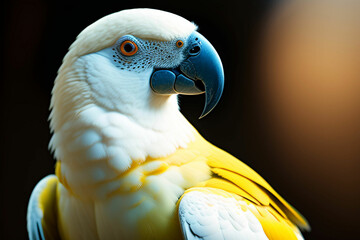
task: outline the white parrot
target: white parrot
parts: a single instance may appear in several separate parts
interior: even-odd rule
[[[213,240],[230,239],[303,239],[298,227],[309,230],[308,221],[272,189],[270,185],[253,170],[236,158],[207,142],[180,113],[176,94],[198,94],[205,93],[206,101],[202,116],[208,114],[216,105],[223,91],[224,77],[221,61],[214,48],[197,30],[196,25],[177,15],[155,9],[133,9],[122,11],[103,17],[82,31],[67,53],[60,68],[53,88],[51,104],[51,127],[53,134],[50,145],[57,160],[55,175],[48,175],[37,184],[30,198],[27,217],[29,239],[103,240],[108,239],[193,239]]]

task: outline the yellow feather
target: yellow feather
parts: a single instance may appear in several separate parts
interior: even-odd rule
[[[239,160],[222,150],[210,144],[208,145],[211,150],[211,154],[208,158],[208,163],[211,168],[223,169],[222,174],[223,172],[224,175],[225,171],[231,172],[234,174],[227,173],[233,177],[235,173],[240,177],[245,178],[258,185],[258,189],[264,191],[272,201],[275,208],[281,209],[289,219],[301,228],[308,230],[311,229],[306,219],[294,208],[281,197],[263,178],[248,166]],[[242,185],[244,181],[239,180],[243,182],[234,183],[243,188],[247,187]],[[202,139],[201,141],[207,141]],[[262,194],[258,196],[263,196]]]
[[[246,192],[252,196],[263,205],[269,205],[270,201],[270,199],[268,195],[254,183],[248,179],[245,178],[233,172],[218,168],[212,168],[211,170],[218,175],[224,178],[229,180],[238,186],[238,187]]]
[[[207,163],[213,173],[218,178],[213,178],[197,185],[200,187],[215,188],[224,190],[246,199],[253,204],[251,210],[259,220],[262,225],[265,232],[269,239],[297,239],[296,234],[298,231],[295,225],[305,229],[311,229],[306,219],[295,209],[280,196],[263,178],[248,166],[239,160],[222,150],[209,143],[198,134],[192,147],[196,148],[202,156],[206,156]]]
[[[274,208],[281,214],[283,218],[287,218],[287,216],[273,199],[266,190],[266,189],[260,187],[256,184],[250,180],[239,175],[233,172],[222,169],[217,168],[213,168],[212,171],[220,176],[225,178],[232,182],[252,196],[259,201],[261,205],[267,206],[271,205]]]
[[[199,186],[203,187],[216,188],[224,190],[228,192],[233,193],[237,195],[241,196],[246,199],[255,204],[260,205],[260,202],[255,198],[237,186],[226,180],[218,178],[212,178],[200,185]]]
[[[255,206],[249,209],[257,218],[260,222],[263,228],[265,233],[269,239],[277,239],[296,240],[298,239],[295,234],[296,230],[294,225],[290,222],[282,217],[275,211],[271,207],[267,206]]]
[[[47,185],[41,193],[39,197],[39,207],[42,211],[43,213],[43,217],[41,223],[43,230],[45,238],[46,239],[60,239],[58,230],[57,225],[57,205],[56,192],[58,181],[56,178],[52,178],[48,180]]]

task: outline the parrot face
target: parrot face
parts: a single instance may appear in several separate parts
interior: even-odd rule
[[[124,112],[134,116],[132,109],[162,109],[171,98],[172,94],[181,94],[192,95],[206,93],[205,107],[201,116],[205,116],[215,107],[221,96],[224,84],[224,76],[221,61],[215,50],[207,40],[195,30],[182,36],[176,36],[168,40],[157,40],[138,37],[134,34],[126,34],[117,39],[114,39],[115,43],[99,51],[82,56],[80,60],[85,67],[86,81],[91,89],[91,94],[100,106],[112,110]],[[165,27],[162,31],[169,31]],[[78,69],[84,69],[83,65]]]

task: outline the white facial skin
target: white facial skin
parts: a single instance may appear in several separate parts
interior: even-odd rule
[[[140,72],[149,68],[172,68],[178,66],[184,59],[183,55],[183,51],[186,47],[186,39],[177,39],[170,41],[152,41],[139,39],[134,37],[130,35],[127,35],[120,38],[113,47],[108,48],[112,50],[111,57],[114,62],[115,66],[123,70],[131,71]],[[127,56],[122,53],[120,49],[122,43],[127,41],[131,41],[136,45],[138,49],[136,53],[131,56]],[[184,44],[180,47],[177,46],[177,41],[182,41]]]
[[[176,101],[176,96],[165,96],[154,93],[151,88],[149,81],[152,73],[155,68],[176,68],[184,59],[183,52],[186,47],[186,39],[177,39],[167,42],[143,40],[129,35],[122,37],[112,46],[96,53],[85,55],[79,59],[85,66],[87,76],[86,80],[91,89],[91,93],[98,105],[111,111],[118,111],[124,114],[138,118],[142,111],[148,112],[143,115],[147,115],[149,111],[156,111],[166,107],[166,101],[172,102]],[[123,42],[129,40],[137,45],[137,52],[131,56],[126,56],[121,52],[120,47]],[[177,47],[176,43],[180,40],[184,43],[182,47]]]

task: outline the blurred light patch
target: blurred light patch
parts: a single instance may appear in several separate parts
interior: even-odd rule
[[[336,222],[347,214],[353,217],[354,222],[359,213],[360,187],[360,74],[360,1],[321,1],[317,0],[307,1],[283,1],[271,14],[261,39],[261,48],[256,71],[260,80],[259,84],[261,104],[261,110],[266,117],[268,133],[273,151],[286,171],[287,166],[296,167],[301,175],[307,177],[300,180],[304,189],[299,189],[308,203],[318,214],[311,216],[311,212],[305,214],[311,220],[329,222],[329,231],[337,226]],[[355,227],[347,216],[348,228]],[[342,239],[346,239],[346,229],[342,229],[344,234]]]

